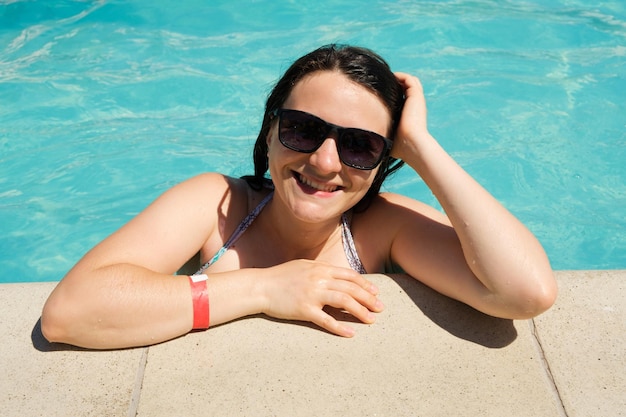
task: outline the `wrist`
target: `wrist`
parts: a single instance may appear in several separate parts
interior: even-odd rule
[[[265,289],[266,269],[258,268],[244,268],[239,270],[211,273],[210,278],[210,285],[208,285],[208,293],[210,301],[210,325],[214,326],[240,318],[265,312]]]
[[[262,268],[257,270],[256,277],[252,286],[252,290],[251,292],[255,300],[256,310],[260,313],[266,314],[269,310],[270,306],[270,295],[272,291],[270,287],[270,281],[269,276],[266,272],[271,270],[271,268]]]
[[[412,141],[407,146],[405,158],[402,159],[420,175],[422,175],[423,171],[428,171],[433,168],[437,169],[442,162],[451,159],[447,153],[435,138],[431,134],[426,134],[417,139]]]
[[[193,316],[193,322],[192,329],[208,329],[210,320],[210,316],[209,301],[207,285],[207,275],[194,275],[189,277],[189,282],[192,296]]]

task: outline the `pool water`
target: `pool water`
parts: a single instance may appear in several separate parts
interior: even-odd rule
[[[131,218],[168,187],[200,172],[218,171],[237,176],[252,173],[251,152],[268,90],[294,58],[322,44],[337,42],[359,44],[376,50],[389,61],[393,69],[419,75],[426,89],[430,130],[458,162],[539,236],[555,269],[625,269],[626,261],[626,3],[620,0],[602,2],[529,0],[525,1],[320,1],[316,2],[258,1],[36,1],[0,0],[0,282],[57,281],[86,251]],[[436,205],[431,193],[407,166],[384,187]]]

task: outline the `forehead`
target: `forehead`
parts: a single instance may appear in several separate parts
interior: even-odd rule
[[[354,127],[373,131],[385,136],[391,124],[391,117],[388,110],[381,99],[367,88],[351,80],[342,73],[333,71],[319,71],[308,75],[296,83],[287,99],[283,105],[284,108],[306,111],[336,125],[347,127]]]

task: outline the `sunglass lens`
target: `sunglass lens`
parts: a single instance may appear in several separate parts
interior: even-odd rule
[[[385,145],[383,140],[372,133],[358,130],[346,129],[343,134],[340,143],[339,153],[343,161],[348,165],[358,168],[370,169],[374,167],[378,164],[383,153]]]
[[[322,122],[313,118],[309,115],[299,112],[283,111],[280,120],[280,129],[279,136],[282,143],[289,148],[302,152],[310,152],[314,151],[325,137],[328,129],[326,125]]]

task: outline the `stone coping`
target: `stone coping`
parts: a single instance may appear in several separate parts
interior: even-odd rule
[[[41,335],[39,321],[42,305],[56,283],[1,284],[2,316],[0,331],[4,341],[0,363],[4,375],[0,383],[1,415],[13,416],[469,416],[626,416],[626,271],[558,271],[559,297],[553,309],[532,320],[515,321],[492,318],[432,291],[407,276],[370,275],[379,288],[386,307],[373,325],[354,324],[358,333],[352,340],[334,336],[312,325],[253,316],[147,348],[112,351],[91,351],[58,344],[49,344]]]

